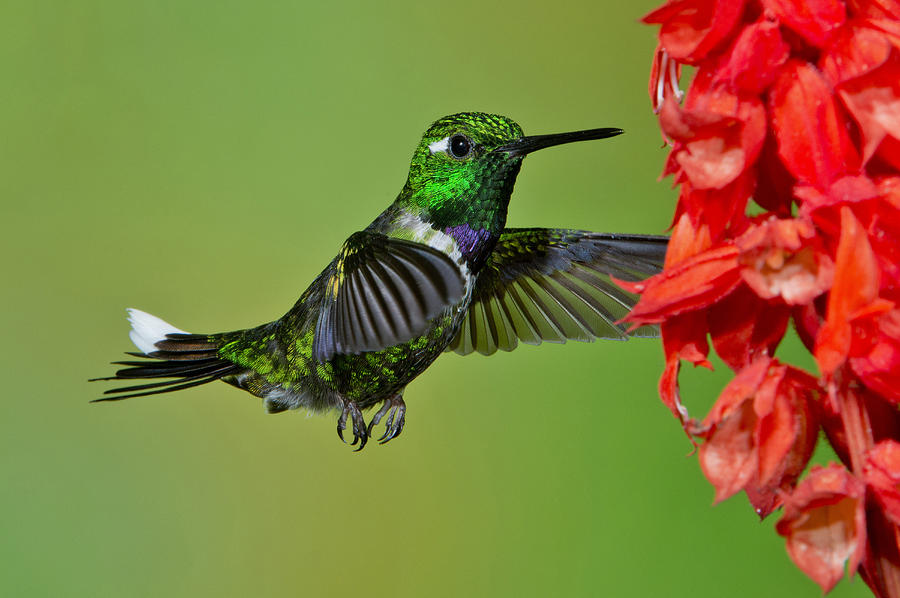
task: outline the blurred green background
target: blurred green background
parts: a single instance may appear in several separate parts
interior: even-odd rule
[[[194,332],[242,328],[281,316],[351,233],[365,226],[399,192],[418,136],[437,116],[467,109],[504,113],[533,134],[605,126],[626,128],[623,138],[544,151],[526,160],[511,206],[509,224],[655,233],[666,229],[674,201],[668,182],[656,182],[665,153],[645,94],[654,31],[636,20],[655,4],[519,2],[505,8],[482,2],[428,3],[157,2],[7,0],[0,5],[0,191],[3,341],[0,354],[6,384],[0,410],[0,596],[400,596],[515,595],[626,596],[819,595],[819,589],[790,563],[770,520],[759,525],[742,495],[711,509],[712,493],[678,425],[655,395],[662,362],[658,341],[532,346],[492,358],[445,356],[407,389],[408,425],[400,440],[354,455],[335,438],[334,417],[266,416],[256,398],[221,384],[116,404],[89,404],[105,387],[85,380],[114,371],[107,363],[130,349],[124,307],[140,307]],[[703,414],[728,377],[721,371],[687,376],[685,388],[695,414]],[[833,596],[868,595],[862,582],[842,582]]]

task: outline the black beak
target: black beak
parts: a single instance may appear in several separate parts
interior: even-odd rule
[[[523,156],[535,151],[549,147],[579,141],[601,139],[616,136],[625,132],[621,129],[615,128],[600,128],[595,129],[555,134],[527,136],[515,140],[494,150],[500,152],[506,152],[510,157]]]

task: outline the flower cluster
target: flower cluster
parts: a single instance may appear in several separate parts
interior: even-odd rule
[[[900,596],[900,246],[900,0],[671,0],[643,19],[660,27],[649,91],[670,151],[664,170],[680,188],[664,271],[645,282],[628,285],[643,296],[628,318],[633,324],[660,323],[666,362],[659,394],[697,444],[700,464],[720,501],[743,490],[761,517],[783,508],[777,527],[794,562],[827,592],[844,574],[858,571],[877,596]],[[709,367],[709,343],[735,374],[703,421],[691,418],[679,398],[678,376],[682,361]],[[791,323],[818,365],[818,377],[777,360],[775,351]],[[843,463],[805,470],[821,430]],[[678,81],[683,64],[696,69],[683,101]]]

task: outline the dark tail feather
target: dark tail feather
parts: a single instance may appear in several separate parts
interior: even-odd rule
[[[126,353],[142,359],[138,361],[117,361],[112,364],[127,366],[117,371],[113,377],[96,378],[90,381],[128,380],[165,380],[111,389],[104,392],[104,396],[91,402],[113,401],[170,392],[204,384],[241,372],[244,368],[217,355],[223,341],[219,335],[200,335],[177,332],[164,334],[158,341],[151,343],[156,350],[145,353]],[[144,343],[138,345],[144,347]]]

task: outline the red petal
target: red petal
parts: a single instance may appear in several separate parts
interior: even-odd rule
[[[789,171],[799,180],[824,189],[833,181],[848,173],[855,173],[859,167],[859,158],[847,132],[846,121],[838,111],[828,87],[816,68],[804,62],[794,60],[787,63],[778,77],[770,94],[770,108],[780,157]]]
[[[705,315],[698,311],[677,316],[671,317],[660,325],[666,362],[666,367],[659,383],[659,392],[663,402],[684,425],[688,419],[688,412],[679,400],[678,377],[682,358],[693,364],[712,368],[707,358],[708,349]]]
[[[820,208],[848,203],[860,202],[878,197],[879,193],[878,188],[868,176],[845,176],[836,180],[823,192],[819,188],[809,185],[798,185],[794,190],[795,195],[802,203],[800,211],[801,215],[817,217],[814,212]],[[815,222],[824,229],[823,223],[820,219]],[[825,230],[820,232],[829,233]]]
[[[702,223],[703,230],[713,241],[720,241],[728,230],[740,230],[747,220],[746,211],[747,202],[752,193],[755,180],[754,172],[742,172],[738,178],[720,189],[696,189],[688,182],[682,183],[679,199],[679,206],[683,212],[690,216],[691,220]]]
[[[731,245],[709,250],[685,260],[645,281],[641,299],[626,319],[634,324],[657,323],[671,316],[708,306],[715,302],[732,291],[740,281],[740,274],[737,262],[737,249]]]
[[[796,181],[779,158],[777,145],[773,131],[769,131],[759,158],[756,188],[754,194],[754,201],[762,207],[779,217],[790,217],[792,213],[793,191]]]
[[[758,156],[765,138],[766,122],[765,111],[759,99],[753,96],[738,96],[721,86],[714,86],[715,71],[711,68],[702,68],[695,77],[683,109],[675,102],[664,102],[660,115],[660,125],[666,136],[675,142],[673,154],[675,160],[695,189],[719,189],[732,182],[752,165]]]
[[[817,380],[799,370],[783,365],[768,357],[762,356],[739,372],[724,390],[703,423],[705,441],[699,450],[700,466],[716,490],[716,503],[744,488],[761,517],[767,515],[777,502],[777,491],[789,489],[805,467],[812,453],[817,437],[818,424],[811,409],[813,393],[817,391]]]
[[[864,229],[847,206],[841,208],[841,233],[836,257],[834,283],[829,297],[826,322],[820,330],[816,340],[815,356],[821,371],[826,375],[830,375],[844,360],[849,352],[851,339],[850,318],[852,313],[871,303],[877,298],[879,286],[879,273],[876,259]]]
[[[665,368],[658,385],[659,394],[663,403],[670,409],[673,414],[683,425],[687,421],[689,416],[687,410],[681,402],[680,397],[678,379],[681,363],[676,355],[671,358],[667,359]]]
[[[855,23],[841,29],[819,63],[822,73],[832,86],[863,75],[877,68],[887,60],[891,51],[891,46],[887,38],[881,31]]]
[[[700,447],[698,456],[701,468],[716,491],[715,502],[720,502],[744,488],[756,474],[758,467],[757,453],[755,449],[755,432],[757,421],[752,399],[767,373],[771,360],[764,356],[740,372],[725,388],[713,408],[703,421],[708,430],[705,441]]]
[[[852,346],[850,364],[852,369],[869,388],[896,404],[900,404],[900,310],[891,308],[893,303],[881,300],[871,303],[872,313],[867,317],[858,315],[853,330],[856,337]],[[878,314],[879,310],[891,309],[884,313]]]
[[[886,17],[887,18],[873,19],[868,19],[867,24],[885,33],[895,48],[900,48],[900,19],[896,18]]]
[[[708,349],[705,315],[698,311],[670,318],[661,324],[661,330],[664,352],[667,358],[676,357],[687,361],[696,366],[701,365],[711,369],[711,364],[707,361]]]
[[[887,440],[879,443],[868,452],[864,472],[865,480],[873,489],[877,498],[883,507],[886,515],[892,520],[895,525],[900,525],[900,442],[893,440]]]
[[[743,8],[743,0],[675,0],[667,3],[644,17],[643,22],[648,24],[657,23],[661,24],[659,36],[660,42],[670,56],[681,62],[694,64],[703,58],[707,53],[728,36],[739,18]]]
[[[711,245],[711,241],[708,227],[704,225],[695,226],[691,219],[686,215],[682,215],[673,229],[668,246],[665,261],[665,268],[671,268],[679,263],[708,249]]]
[[[834,464],[824,467],[813,467],[809,474],[786,500],[784,516],[776,525],[777,532],[785,537],[787,551],[796,565],[821,586],[824,592],[829,592],[844,574],[844,565],[849,559],[849,571],[851,575],[855,572],[864,553],[866,537],[864,507],[864,488],[862,483],[851,475],[841,466]]]
[[[716,352],[728,366],[737,371],[745,367],[759,356],[774,354],[775,349],[785,333],[790,315],[789,309],[785,305],[772,304],[761,299],[743,284],[733,292],[710,307],[708,314],[708,322],[711,339]]]
[[[699,447],[699,461],[704,474],[715,489],[715,504],[722,501],[743,489],[753,479],[757,469],[757,454],[753,443],[756,419],[753,413],[752,402],[744,401],[709,433],[706,441]]]
[[[859,125],[864,142],[863,162],[870,159],[886,136],[892,136],[895,140],[900,139],[900,53],[894,52],[891,58],[878,68],[862,76],[845,82],[838,87],[839,95]]]
[[[896,0],[847,0],[847,3],[852,13],[860,17],[865,17],[875,19],[889,18],[891,19],[900,20],[900,3]]]
[[[892,598],[900,596],[900,527],[892,523],[874,503],[866,512],[868,550],[860,568],[860,575],[870,588],[876,598]]]
[[[819,388],[815,378],[793,367],[781,365],[772,360],[766,376],[757,390],[754,399],[754,411],[757,417],[754,442],[756,447],[758,467],[754,475],[744,488],[747,495],[760,517],[764,518],[780,504],[782,492],[790,490],[805,468],[813,452],[818,435],[818,421],[813,399]]]
[[[792,367],[780,365],[770,369],[769,375],[758,391],[755,407],[759,419],[756,442],[758,447],[759,461],[758,483],[762,485],[774,484],[781,489],[793,483],[805,468],[812,454],[817,439],[818,425],[812,407],[814,394],[819,390],[816,379],[802,371]]]
[[[885,165],[894,172],[900,171],[900,141],[892,137],[885,137],[875,154],[877,158],[884,162]]]
[[[731,49],[725,53],[727,60],[718,71],[716,76],[717,80],[727,81],[736,88],[754,94],[759,94],[772,84],[778,69],[787,59],[789,54],[789,47],[782,39],[777,22],[763,17],[758,22],[744,27]]]
[[[833,276],[833,263],[815,238],[816,232],[810,221],[801,219],[779,219],[771,217],[752,226],[735,241],[741,252],[739,262],[743,265],[742,274],[744,281],[763,299],[779,298],[789,305],[799,305],[807,303],[830,288]]]
[[[763,0],[763,6],[774,13],[782,22],[814,46],[823,47],[830,38],[835,29],[844,23],[846,16],[844,5],[840,0]]]

